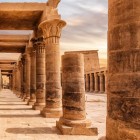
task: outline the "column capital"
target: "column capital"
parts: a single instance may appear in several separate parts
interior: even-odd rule
[[[66,22],[60,19],[54,19],[52,20],[46,20],[41,23],[40,22],[39,29],[41,29],[43,33],[43,35],[45,40],[47,40],[47,43],[59,43],[59,39],[61,36],[61,32],[62,28],[66,25]]]
[[[45,43],[43,37],[39,37],[41,38],[36,38],[34,42],[34,45],[33,46],[36,51],[36,53],[44,53],[45,51]]]

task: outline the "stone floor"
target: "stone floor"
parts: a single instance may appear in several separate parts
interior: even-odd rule
[[[93,127],[94,126],[98,127],[99,132],[99,136],[75,136],[61,135],[59,131],[55,128],[55,123],[57,119],[48,119],[44,118],[41,116],[39,111],[32,110],[31,106],[26,105],[26,103],[22,101],[18,98],[9,90],[2,90],[0,93],[0,140],[97,140],[104,136],[105,136],[105,132],[106,110],[106,95],[104,94],[100,94],[86,93],[86,99],[87,117],[91,119],[93,123]]]

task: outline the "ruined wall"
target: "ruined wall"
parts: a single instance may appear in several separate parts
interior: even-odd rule
[[[93,50],[89,51],[90,50],[86,51],[75,51],[65,52],[65,54],[74,53],[80,53],[84,54],[84,63],[85,61],[84,65],[85,73],[89,71],[92,71],[96,69],[99,69],[100,67],[99,61],[98,52],[97,50]]]

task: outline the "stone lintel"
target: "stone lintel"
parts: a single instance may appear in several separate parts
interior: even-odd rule
[[[66,54],[77,53],[88,54],[97,53],[99,51],[97,50],[85,50],[83,51],[69,51],[64,53]]]
[[[29,36],[27,35],[0,35],[0,42],[19,42],[22,43],[20,42],[25,43],[29,42]]]
[[[34,29],[36,25],[35,23],[39,23],[38,22],[41,17],[44,10],[47,6],[46,7],[46,3],[0,3],[0,22],[1,20],[0,29],[3,30],[34,30]]]

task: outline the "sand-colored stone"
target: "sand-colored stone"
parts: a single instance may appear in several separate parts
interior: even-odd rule
[[[28,103],[30,105],[34,105],[34,104],[36,101],[36,52],[34,48],[33,47],[30,55],[31,57],[31,70],[30,75],[31,73],[30,77],[31,75],[30,79],[31,77],[30,84],[30,99]]]
[[[92,118],[91,120],[99,130],[99,134],[98,136],[94,136],[72,135],[62,135],[59,131],[55,126],[58,119],[50,118],[44,118],[40,115],[40,111],[36,110],[33,110],[31,106],[29,106],[24,102],[20,101],[22,100],[18,98],[9,90],[2,90],[0,93],[0,140],[25,140],[23,139],[32,140],[72,140],[70,139],[77,140],[97,140],[105,135],[105,124],[106,118],[105,120],[106,112],[106,95],[102,94],[90,94],[86,94],[87,98],[86,107],[87,112],[87,116],[88,118]]]
[[[91,71],[96,70],[94,69],[99,69],[100,67],[99,63],[98,50],[87,50],[83,51],[75,51],[65,52],[65,54],[70,54],[74,53],[79,54],[80,53],[84,55],[84,69],[85,73]]]
[[[46,53],[46,105],[42,112],[40,113],[45,117],[47,117],[54,118],[62,116],[61,98],[62,96],[61,82],[60,67],[60,48],[59,41],[61,34],[61,32],[62,28],[67,24],[62,20],[58,19],[54,19],[54,20],[45,21],[40,24],[39,27],[43,32],[43,35],[45,39]]]
[[[45,105],[45,90],[46,86],[45,88],[46,81],[45,66],[45,45],[43,41],[43,38],[37,38],[37,40],[34,40],[34,47],[36,51],[36,101],[33,106],[33,109],[38,110],[42,110]]]
[[[31,65],[30,67],[31,63],[30,55],[31,54],[27,53],[25,55],[24,53],[25,61],[25,66],[26,64],[25,69],[26,73],[25,74],[26,79],[25,84],[25,96],[24,101],[27,102],[29,101],[30,97],[30,73]]]
[[[140,106],[140,67],[140,29],[140,0],[109,0],[109,18],[108,41],[108,84],[107,88],[108,100],[107,128],[107,140],[140,140],[140,112],[139,114]]]
[[[82,54],[67,54],[63,56],[62,57],[62,82],[63,94],[62,99],[63,111],[63,115],[56,123],[57,128],[61,131],[62,134],[67,135],[96,135],[98,134],[97,129],[96,127],[91,127],[91,121],[87,119],[86,120],[85,103],[85,91],[84,72],[84,58]]]

